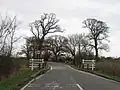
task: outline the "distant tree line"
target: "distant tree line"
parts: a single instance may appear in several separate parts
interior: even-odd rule
[[[109,42],[109,40],[107,38],[109,37],[108,33],[109,28],[106,24],[105,22],[96,19],[90,18],[89,18],[83,21],[84,28],[86,28],[90,31],[89,32],[88,34],[83,33],[79,34],[71,34],[67,36],[56,35],[52,35],[50,36],[51,33],[57,33],[55,32],[63,33],[64,31],[65,30],[61,29],[59,24],[58,23],[59,21],[54,13],[46,14],[46,13],[42,15],[41,16],[39,20],[35,20],[34,22],[30,23],[30,31],[31,31],[33,35],[32,37],[28,37],[27,36],[25,45],[22,46],[22,50],[21,54],[25,54],[28,60],[31,58],[44,58],[47,62],[47,60],[67,62],[71,62],[73,64],[80,64],[83,58],[84,59],[95,59],[97,62],[100,58],[99,57],[99,51],[106,50],[104,51],[108,51],[109,49],[107,42]]]

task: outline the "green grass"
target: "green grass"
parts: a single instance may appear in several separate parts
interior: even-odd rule
[[[31,76],[34,72],[35,74],[35,71],[31,71],[30,69],[23,69],[21,70],[16,74],[7,79],[8,80],[2,81],[0,83],[0,90],[18,90],[23,86],[30,80],[32,79]]]
[[[26,68],[22,69],[17,73],[9,78],[5,81],[1,81],[0,84],[0,90],[19,90],[26,84],[31,80],[36,77],[44,73],[51,68],[47,65],[46,67],[40,70],[37,70],[37,69],[33,71],[29,70],[31,69]]]

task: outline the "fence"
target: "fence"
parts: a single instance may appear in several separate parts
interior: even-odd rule
[[[34,68],[42,68],[44,63],[44,59],[30,59],[29,62],[29,68],[30,66],[31,70],[34,70]]]
[[[85,59],[82,60],[83,68],[89,68],[93,70],[94,70],[95,66],[95,60],[83,60]]]

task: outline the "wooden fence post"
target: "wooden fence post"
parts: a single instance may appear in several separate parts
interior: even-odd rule
[[[84,58],[82,61],[82,69],[84,69]]]
[[[95,62],[96,61],[92,60],[92,72],[94,70],[94,66]]]
[[[32,58],[31,60],[32,64],[31,69],[33,72],[34,66],[33,65],[34,63]]]

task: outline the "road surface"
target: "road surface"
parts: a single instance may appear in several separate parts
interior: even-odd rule
[[[90,74],[82,72],[77,71],[71,68],[67,65],[60,63],[50,63],[52,67],[52,70],[48,72],[40,78],[38,79],[32,83],[26,88],[23,90],[120,90],[120,84],[116,82],[108,80],[105,79],[98,76],[97,76]]]

